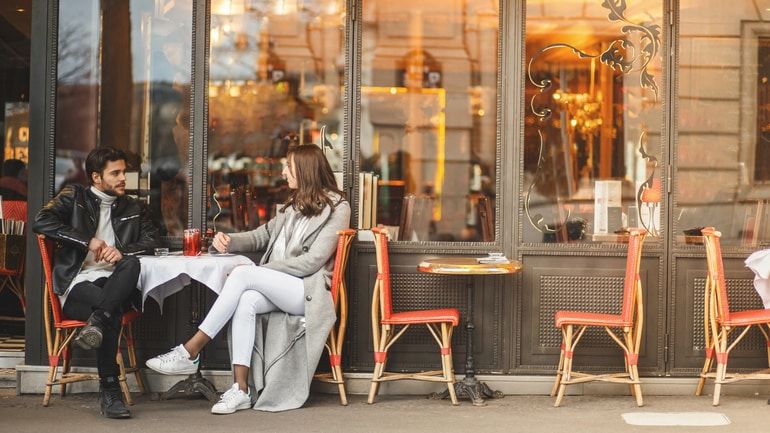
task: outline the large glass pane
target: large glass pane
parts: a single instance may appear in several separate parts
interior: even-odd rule
[[[434,0],[417,2],[406,0],[364,0],[363,5],[361,88],[360,156],[358,228],[367,228],[374,225],[387,225],[396,239],[418,241],[495,241],[494,214],[496,196],[499,5],[495,0]]]
[[[676,172],[674,222],[677,244],[690,242],[685,233],[695,233],[701,226],[713,226],[722,232],[722,242],[729,245],[751,247],[770,241],[770,0],[742,0],[725,3],[715,0],[682,0],[680,15],[680,29]]]
[[[283,202],[288,194],[288,188],[281,174],[288,146],[292,144],[321,143],[341,185],[344,107],[342,103],[345,75],[345,0],[212,0],[211,13],[208,153],[209,193],[208,227],[223,231],[236,231],[255,228],[275,215],[276,204]]]
[[[2,201],[3,218],[7,221],[25,219],[19,206],[8,201],[27,201],[27,187],[28,173],[30,128],[29,123],[30,58],[31,38],[31,0],[10,0],[0,3],[0,84],[0,134],[2,134],[3,144],[0,154],[0,197]],[[24,312],[19,297],[11,290],[1,290],[6,286],[13,290],[11,283],[16,278],[4,272],[0,277],[0,323],[0,335],[24,341]],[[14,271],[24,269],[24,261],[23,256],[17,265],[15,260],[6,260],[2,268]],[[5,257],[13,249],[10,237],[0,240]],[[0,232],[24,234],[13,229],[7,222],[0,227]],[[24,242],[19,238],[17,242]]]
[[[89,151],[98,146],[114,146],[127,151],[130,160],[127,187],[130,193],[146,201],[163,234],[178,236],[187,224],[187,190],[189,130],[192,0],[140,0],[105,2],[97,0],[60,0],[59,11],[56,117],[56,192],[68,183],[88,184],[84,170],[84,160]]]
[[[523,227],[524,242],[620,242],[629,227],[645,227],[654,234],[660,231],[661,134],[663,126],[661,104],[665,82],[662,70],[662,33],[663,1],[657,0],[601,1],[527,0],[526,21],[524,180],[522,187]]]

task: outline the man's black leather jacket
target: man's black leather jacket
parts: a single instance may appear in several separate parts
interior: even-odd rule
[[[89,251],[88,246],[98,227],[100,200],[90,189],[79,185],[68,185],[38,213],[32,228],[37,233],[43,234],[61,244],[54,254],[53,283],[55,293],[62,295],[80,270]],[[128,196],[121,196],[116,199],[112,206],[111,213],[112,224],[116,239],[116,247],[123,255],[152,254],[157,244],[157,230],[149,218],[148,214],[138,201]]]

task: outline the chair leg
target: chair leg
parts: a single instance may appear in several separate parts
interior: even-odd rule
[[[441,325],[443,345],[442,346],[443,352],[448,352],[442,354],[442,366],[444,377],[447,381],[448,392],[453,405],[459,405],[455,390],[455,381],[452,356],[451,351],[451,341],[452,325],[443,322]]]
[[[568,352],[572,352],[573,325],[567,325],[567,328],[564,334],[565,351]],[[565,353],[565,358],[563,374],[567,381],[569,381],[571,377],[572,361],[572,356],[567,356],[567,353]],[[562,379],[556,399],[553,407],[559,407],[560,405],[566,390],[566,385]]]
[[[62,372],[62,377],[66,376],[70,372],[71,364],[71,352],[69,347],[65,347],[62,352],[63,363]],[[60,384],[60,395],[63,399],[66,395],[67,383]]]
[[[376,360],[379,355],[375,354],[375,363],[370,390],[367,401],[368,404],[373,404],[379,389],[380,384],[379,380],[383,375],[386,359],[380,361]],[[389,340],[390,331],[382,327],[381,330],[381,336],[377,346],[377,352],[385,352],[385,348]]]
[[[135,378],[141,394],[145,394],[147,392],[141,370],[138,366],[134,343],[133,328],[132,323],[123,328],[126,333],[126,347],[128,355],[130,368],[133,370]]]
[[[381,383],[377,381],[381,378],[384,367],[384,363],[380,363],[376,363],[374,368],[370,390],[367,401],[368,404],[373,404],[379,389],[379,384]]]
[[[556,375],[550,394],[551,397],[555,397],[561,383],[564,365],[565,357],[565,349],[564,351],[565,339],[564,331],[562,328],[562,339],[560,351],[560,357]]]
[[[119,367],[119,383],[124,396],[125,401],[128,406],[133,405],[133,401],[130,392],[127,382],[124,359],[123,357],[121,348],[118,345],[118,350],[116,354],[116,361]]]
[[[347,399],[343,373],[340,365],[337,365],[332,368],[336,376],[336,380],[339,381],[338,385],[338,389],[341,405],[346,406],[349,404]]]
[[[725,328],[722,329],[718,337],[717,350],[716,349],[717,365],[716,378],[715,383],[713,401],[713,406],[718,406],[720,398],[722,383],[725,379],[726,375],[727,353],[726,354],[727,340],[727,333]]]
[[[641,385],[638,383],[634,383],[633,386],[637,404],[641,408],[643,405],[643,398],[641,390]],[[640,378],[637,365],[631,365],[630,368],[632,372],[634,381],[638,382]]]
[[[696,396],[700,396],[704,388],[706,380],[706,376],[711,369],[713,365],[713,360],[714,344],[712,343],[710,347],[706,349],[706,355],[704,360],[704,364],[702,368],[701,374],[695,393]]]
[[[55,332],[54,342],[52,350],[49,354],[49,369],[43,403],[43,407],[47,407],[49,404],[52,392],[52,388],[54,383],[58,367],[59,357],[59,346],[61,342],[61,331],[57,328]]]

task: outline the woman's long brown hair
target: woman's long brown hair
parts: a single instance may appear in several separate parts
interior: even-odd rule
[[[287,159],[291,160],[298,187],[290,193],[288,200],[281,210],[283,212],[290,205],[304,216],[309,217],[319,215],[325,206],[329,206],[333,209],[336,205],[329,195],[335,193],[344,198],[344,193],[337,188],[336,181],[330,165],[320,147],[313,144],[307,144],[288,148]]]

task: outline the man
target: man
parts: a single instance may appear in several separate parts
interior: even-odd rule
[[[26,167],[23,161],[16,159],[10,159],[4,161],[2,165],[2,177],[0,177],[0,195],[5,200],[17,200],[26,201],[27,197],[26,172]]]
[[[73,341],[82,349],[97,349],[97,364],[100,381],[100,405],[102,414],[109,418],[129,418],[130,413],[125,406],[118,381],[119,369],[115,359],[122,314],[131,304],[132,297],[136,295],[140,264],[135,254],[150,253],[156,245],[157,231],[138,201],[125,195],[126,154],[122,151],[111,147],[100,147],[89,153],[85,161],[86,172],[91,186],[87,188],[80,185],[68,185],[40,211],[36,217],[33,230],[55,240],[61,245],[55,253],[53,275],[54,290],[60,298],[64,315],[70,319],[88,321]]]

